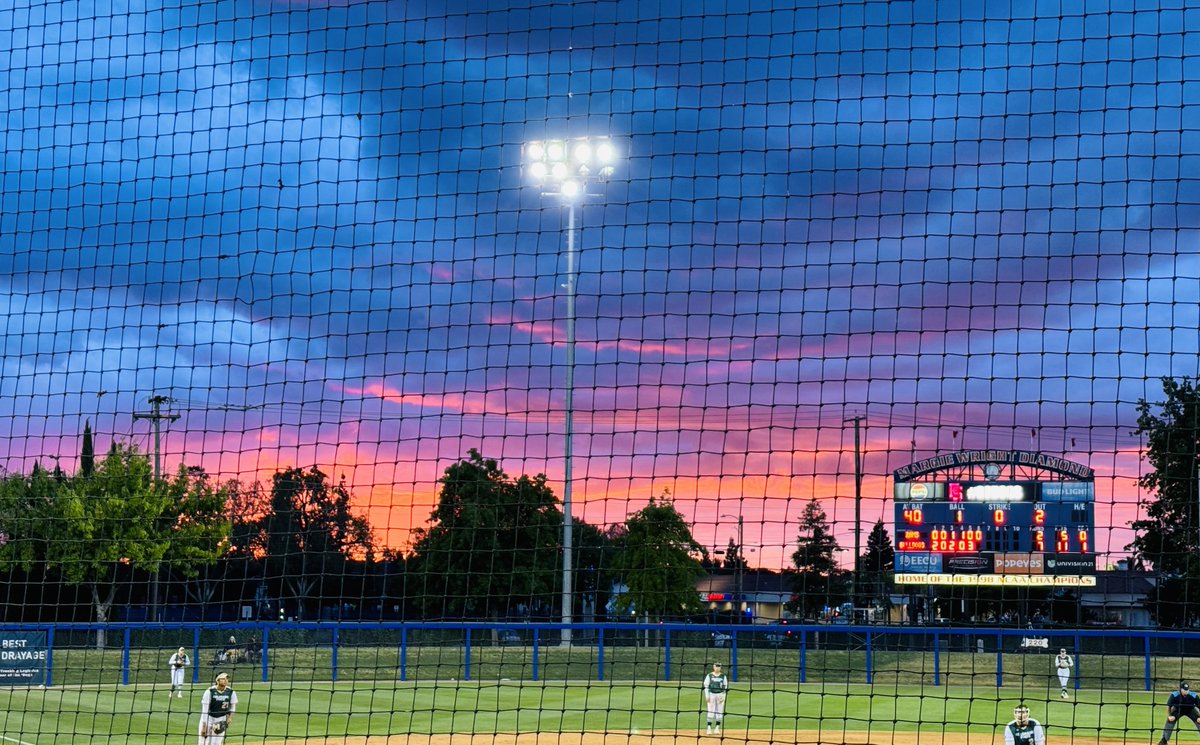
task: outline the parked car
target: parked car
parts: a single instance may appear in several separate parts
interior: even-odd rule
[[[793,629],[786,628],[781,631],[767,634],[765,638],[769,645],[776,648],[785,646],[794,636]],[[795,622],[790,619],[780,619],[774,622],[776,625],[786,627]]]

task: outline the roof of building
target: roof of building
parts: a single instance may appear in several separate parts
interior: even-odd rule
[[[790,596],[793,591],[792,579],[785,574],[759,569],[747,569],[740,579],[743,595],[771,595]],[[697,591],[707,594],[734,594],[737,590],[739,578],[735,570],[722,569],[718,573],[704,576],[697,581],[696,586]]]
[[[1096,572],[1097,585],[1092,588],[1085,588],[1080,592],[1081,600],[1085,603],[1102,603],[1107,599],[1114,599],[1118,596],[1123,596],[1141,599],[1146,597],[1153,591],[1157,581],[1155,573],[1141,570],[1115,570]]]

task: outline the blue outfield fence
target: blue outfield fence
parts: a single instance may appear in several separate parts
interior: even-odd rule
[[[1005,656],[1043,654],[1063,645],[1075,655],[1074,686],[1079,689],[1090,659],[1111,655],[1142,659],[1144,690],[1153,690],[1153,659],[1157,656],[1200,657],[1200,651],[1187,648],[1197,638],[1195,632],[1115,629],[1018,629],[884,626],[647,624],[617,624],[571,624],[572,648],[594,650],[595,680],[605,681],[606,660],[616,647],[642,646],[642,641],[661,650],[663,678],[671,681],[672,650],[718,646],[727,651],[732,680],[739,680],[739,653],[748,649],[788,649],[796,652],[799,683],[807,682],[812,655],[818,652],[842,651],[863,655],[863,666],[845,671],[862,673],[864,683],[875,683],[876,659],[881,653],[923,653],[931,656],[930,683],[939,687],[949,673],[945,665],[947,654],[995,655],[995,685],[1005,685]],[[55,649],[87,649],[80,636],[105,631],[108,638],[121,638],[121,683],[129,686],[132,651],[165,649],[167,645],[153,643],[134,645],[135,634],[159,640],[190,634],[192,641],[192,683],[201,681],[201,668],[210,665],[201,656],[206,648],[218,648],[226,634],[253,638],[255,642],[242,661],[257,661],[263,682],[270,682],[272,666],[279,649],[301,646],[330,650],[332,680],[339,680],[339,650],[351,633],[373,640],[368,646],[397,646],[398,680],[409,680],[409,651],[415,647],[461,645],[461,680],[472,681],[473,649],[493,647],[500,636],[528,650],[531,680],[539,680],[544,666],[542,659],[547,649],[560,647],[561,623],[391,622],[357,623],[335,622],[249,622],[227,624],[173,623],[116,623],[108,624],[0,625],[0,634],[43,632],[47,641],[45,686],[54,686],[53,665]],[[289,634],[294,637],[291,643],[273,643],[273,637]],[[417,632],[426,632],[427,640],[414,642]],[[211,637],[207,644],[201,644],[205,633]]]

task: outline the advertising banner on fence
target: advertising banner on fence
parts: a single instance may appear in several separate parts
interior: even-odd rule
[[[46,681],[48,658],[47,632],[20,632],[0,631],[0,686],[31,686],[44,685]]]

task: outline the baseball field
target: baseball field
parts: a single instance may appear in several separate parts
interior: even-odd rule
[[[320,650],[294,650],[277,658],[266,683],[261,680],[261,666],[241,665],[230,670],[241,701],[226,743],[337,743],[405,745],[661,745],[722,743],[720,738],[704,736],[699,680],[718,650],[680,650],[667,681],[650,650],[615,650],[607,681],[583,677],[544,680],[554,669],[551,654],[541,663],[542,680],[509,676],[505,672],[528,672],[529,660],[517,649],[478,650],[474,680],[461,680],[455,650],[410,650],[407,680],[398,680],[395,651],[359,649],[341,653],[339,682],[318,678],[327,663]],[[757,650],[741,658],[741,678],[729,695],[723,742],[869,743],[876,745],[993,743],[1018,702],[1024,701],[1047,728],[1049,745],[1072,743],[1155,743],[1162,716],[1161,699],[1193,663],[1178,659],[1154,661],[1160,684],[1152,694],[1133,684],[1136,660],[1111,657],[1083,660],[1093,673],[1063,701],[1044,659],[1023,662],[1037,670],[1006,669],[1005,686],[995,687],[995,655],[946,655],[947,678],[932,686],[928,661],[920,656],[879,660],[870,686],[858,661],[850,652],[810,659],[805,683],[796,682],[794,661],[777,651]],[[120,661],[111,651],[77,650],[55,655],[56,683],[52,688],[0,688],[0,742],[15,745],[78,745],[195,743],[200,697],[206,685],[189,683],[183,699],[169,696],[162,651],[148,651],[132,656],[130,683],[122,686]],[[1179,736],[1183,742],[1200,736],[1185,726]]]

